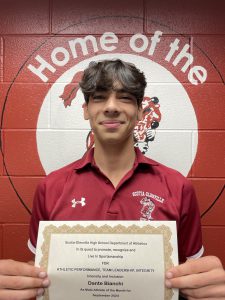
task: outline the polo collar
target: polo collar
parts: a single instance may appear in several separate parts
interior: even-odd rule
[[[78,170],[83,169],[87,166],[90,165],[92,165],[94,162],[94,148],[90,148],[92,149],[87,150],[81,159],[80,159],[76,161],[75,161],[74,165],[74,169]]]
[[[79,170],[83,169],[87,166],[89,165],[92,166],[96,166],[94,160],[94,148],[91,148],[91,149],[87,151],[81,159],[77,160],[74,164],[74,168],[75,170]],[[155,166],[159,164],[155,161],[143,155],[139,149],[140,148],[135,147],[136,157],[134,165],[137,166],[141,164],[147,165],[150,166]]]
[[[136,156],[136,160],[135,160],[138,165],[141,164],[143,164],[151,166],[156,166],[160,164],[158,162],[151,159],[142,154],[139,148],[135,147]]]

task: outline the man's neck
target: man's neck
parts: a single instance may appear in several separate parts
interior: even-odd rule
[[[122,178],[126,175],[128,171],[132,169],[135,159],[135,152],[134,148],[133,143],[127,143],[124,145],[113,145],[103,146],[100,144],[95,145],[94,155],[95,163],[99,168],[111,181],[115,187],[116,187]]]

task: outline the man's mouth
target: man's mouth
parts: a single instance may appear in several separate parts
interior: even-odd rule
[[[106,120],[99,123],[107,128],[116,128],[120,127],[120,125],[124,123],[124,122],[117,120]]]

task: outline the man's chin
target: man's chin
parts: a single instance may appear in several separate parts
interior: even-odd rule
[[[122,141],[120,139],[111,137],[109,138],[107,138],[103,140],[101,140],[101,144],[106,145],[117,145],[121,144]]]
[[[114,145],[118,147],[121,145],[121,146],[126,144],[130,143],[130,136],[124,137],[123,137],[116,135],[109,135],[111,136],[106,136],[103,138],[102,136],[99,140],[98,138],[100,144],[102,144],[104,146],[111,145],[109,146],[114,146]],[[133,140],[132,138],[132,142],[133,144]]]

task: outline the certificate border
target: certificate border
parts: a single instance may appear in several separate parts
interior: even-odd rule
[[[80,233],[85,234],[158,234],[163,235],[164,253],[165,270],[166,270],[174,266],[171,257],[173,250],[170,240],[171,239],[172,233],[169,226],[163,225],[156,227],[149,225],[145,225],[141,227],[136,225],[125,226],[120,224],[115,226],[110,226],[106,224],[101,226],[97,226],[93,224],[85,226],[80,225],[70,226],[64,224],[61,226],[49,225],[44,228],[43,235],[44,241],[41,247],[42,253],[42,257],[39,265],[47,270],[48,268],[48,261],[51,238],[51,234],[76,234]],[[165,288],[165,300],[171,300],[174,294],[172,290]],[[49,292],[47,289],[44,295],[44,300],[49,300]]]

